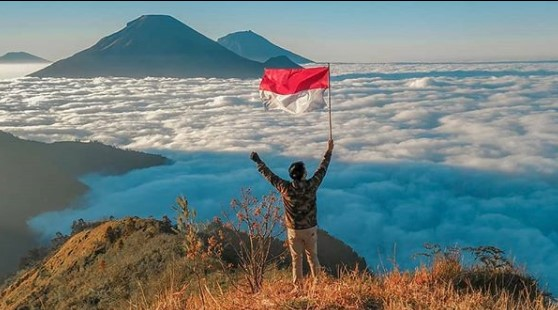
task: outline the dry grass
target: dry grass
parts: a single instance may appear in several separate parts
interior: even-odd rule
[[[558,309],[539,287],[537,281],[510,264],[501,264],[502,260],[497,256],[481,256],[485,259],[472,266],[464,266],[459,255],[435,248],[429,266],[423,266],[411,272],[395,270],[374,275],[358,268],[341,272],[337,278],[323,272],[317,284],[307,282],[304,290],[292,294],[291,273],[289,269],[272,268],[264,274],[263,285],[258,293],[246,293],[249,283],[241,272],[223,272],[200,255],[188,256],[183,247],[183,237],[168,232],[168,227],[157,221],[130,218],[117,221],[111,221],[76,234],[41,263],[25,271],[0,293],[0,309],[154,309],[158,310],[209,309],[424,309]],[[491,252],[480,246],[481,254]]]
[[[172,283],[177,283],[171,290],[175,291],[191,276],[184,272],[190,262],[183,257],[179,240],[176,235],[162,232],[163,228],[159,221],[128,218],[117,221],[109,221],[75,234],[63,245],[35,266],[24,271],[0,292],[0,309],[119,309],[126,308],[130,299],[140,301],[144,298],[147,303],[153,303],[156,296]]]
[[[186,308],[195,309],[200,307],[183,306],[189,298],[193,305],[207,304],[207,308],[219,308],[228,293],[239,289],[229,287],[235,285],[245,291],[250,291],[249,287],[239,279],[244,278],[241,273],[223,274],[219,265],[210,259],[201,264],[198,260],[203,258],[204,251],[192,257],[184,246],[184,235],[173,233],[167,222],[150,219],[127,218],[119,220],[108,221],[94,225],[87,225],[82,231],[76,232],[62,245],[12,278],[0,291],[0,310],[21,309],[182,309]],[[319,257],[326,269],[334,269],[337,262],[349,263],[358,261],[355,253],[340,241],[330,237],[321,239],[333,241],[323,246],[331,250],[331,254]],[[286,279],[285,286],[290,288],[287,271],[266,272],[264,282],[268,284],[273,274],[280,275]],[[224,251],[224,263],[237,264],[233,253]],[[271,252],[275,256],[284,250],[282,241],[277,241]],[[250,300],[252,295],[245,295],[246,300]],[[336,260],[332,258],[334,254],[340,257]],[[252,305],[248,302],[241,309]],[[211,235],[203,234],[204,240]],[[265,287],[268,291],[276,288]],[[233,281],[229,280],[229,276],[234,277]],[[203,293],[203,302],[199,296]]]
[[[77,233],[41,263],[25,271],[0,293],[0,309],[155,309],[159,310],[206,309],[436,309],[558,309],[539,287],[537,281],[511,264],[507,263],[489,247],[474,248],[484,258],[472,266],[463,266],[459,252],[433,247],[433,253],[426,255],[432,262],[409,273],[396,270],[373,275],[357,267],[339,273],[339,278],[322,272],[318,284],[307,282],[304,290],[296,293],[291,292],[291,273],[289,269],[272,268],[264,274],[263,285],[258,293],[246,293],[250,283],[241,272],[223,272],[202,255],[189,255],[183,248],[183,236],[168,233],[169,227],[158,221],[129,218],[117,221],[110,221],[93,228]]]
[[[342,272],[339,278],[323,274],[318,284],[306,283],[306,288],[298,293],[291,293],[290,271],[276,269],[268,273],[261,291],[256,294],[246,294],[230,285],[228,290],[218,285],[209,285],[210,279],[204,284],[205,290],[204,300],[186,285],[179,291],[169,291],[159,296],[154,304],[146,305],[140,309],[162,309],[167,310],[190,309],[394,309],[512,309],[558,309],[538,288],[518,282],[514,284],[514,289],[510,290],[511,282],[498,286],[496,281],[489,289],[472,285],[463,288],[464,279],[474,273],[473,269],[466,269],[452,261],[438,262],[429,268],[423,266],[412,272],[391,271],[379,276],[358,270]],[[492,276],[484,277],[488,281],[493,278],[498,278],[498,271],[494,270]],[[523,276],[525,281],[530,285],[529,278]],[[518,273],[514,269],[506,273]]]

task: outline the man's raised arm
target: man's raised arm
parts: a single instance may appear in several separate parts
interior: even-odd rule
[[[249,158],[257,164],[257,168],[264,178],[268,180],[275,188],[281,192],[284,186],[285,181],[272,172],[263,161],[256,152],[252,152]]]
[[[332,153],[334,147],[334,143],[332,139],[328,140],[328,147],[321,162],[316,171],[310,180],[311,184],[316,187],[320,185],[327,171],[331,159]]]

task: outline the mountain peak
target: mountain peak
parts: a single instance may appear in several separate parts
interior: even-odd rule
[[[0,63],[47,63],[51,61],[49,61],[40,57],[30,54],[26,52],[18,51],[20,52],[9,52],[4,55],[0,57]]]
[[[136,25],[155,24],[159,26],[161,25],[168,24],[178,24],[183,25],[183,23],[171,16],[167,15],[142,15],[136,19],[129,22],[128,22],[126,26],[128,27]]]
[[[218,43],[239,55],[255,61],[263,62],[273,57],[282,56],[286,56],[292,61],[299,64],[314,62],[312,61],[276,45],[260,35],[250,30],[246,30],[244,31],[240,31],[229,34],[217,40]]]
[[[175,18],[169,15],[159,14],[144,14],[146,15],[142,15],[135,20],[156,20],[160,21],[163,20],[180,22]]]

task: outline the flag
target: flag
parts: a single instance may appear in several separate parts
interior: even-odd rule
[[[329,86],[329,67],[317,67],[315,68],[285,69],[265,69],[263,77],[259,87],[260,91],[260,96],[266,109],[281,109],[294,114],[323,109],[326,105],[324,98],[324,92]]]

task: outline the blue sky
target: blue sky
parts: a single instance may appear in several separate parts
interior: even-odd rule
[[[250,29],[279,45],[314,60],[334,62],[468,61],[537,60],[558,59],[558,3],[548,2],[181,2],[56,2],[0,2],[0,55],[10,51],[25,51],[52,60],[65,58],[91,46],[103,37],[122,29],[127,22],[145,14],[166,14],[174,17],[214,40],[231,32]]]

